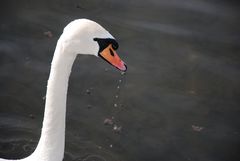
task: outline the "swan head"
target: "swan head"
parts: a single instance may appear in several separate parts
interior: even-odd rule
[[[82,54],[93,55],[99,57],[103,59],[118,69],[122,71],[126,71],[127,70],[127,66],[126,65],[121,59],[116,52],[117,48],[118,48],[118,44],[114,37],[105,29],[102,26],[95,22],[87,19],[79,19],[73,21],[67,25],[64,29],[61,39],[67,47],[67,48],[71,50],[70,52],[74,54]]]

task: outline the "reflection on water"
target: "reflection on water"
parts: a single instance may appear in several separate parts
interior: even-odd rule
[[[117,39],[120,45],[118,53],[128,65],[128,71],[126,75],[122,75],[107,64],[95,58],[87,56],[77,57],[70,80],[67,109],[66,147],[64,161],[118,161],[203,160],[210,161],[240,160],[238,153],[238,146],[240,142],[239,117],[239,91],[240,74],[239,70],[240,34],[239,25],[238,2],[221,0],[217,1],[195,0],[180,1],[176,0],[167,1],[159,0],[142,1],[78,0],[60,1],[56,0],[40,1],[1,1],[0,10],[0,108],[0,158],[20,158],[28,155],[34,150],[39,138],[44,107],[46,84],[48,77],[50,65],[56,42],[64,26],[73,19],[85,17],[97,21],[110,31]]]

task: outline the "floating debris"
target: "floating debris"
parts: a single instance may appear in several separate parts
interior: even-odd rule
[[[115,94],[115,98],[118,98],[120,96],[116,95]]]
[[[113,119],[107,118],[105,118],[103,123],[105,124],[103,125],[113,125]]]
[[[114,107],[118,107],[118,106],[115,102]]]
[[[204,127],[193,125],[192,126],[192,130],[198,132],[202,131],[204,128]]]
[[[123,81],[121,79],[117,82],[121,83]]]
[[[114,146],[111,144],[108,146],[111,148]]]
[[[120,86],[117,86],[117,89],[120,89]]]
[[[51,31],[46,31],[43,33],[46,37],[51,38],[53,37],[53,35]]]

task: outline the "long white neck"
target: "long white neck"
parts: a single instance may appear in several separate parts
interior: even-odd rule
[[[65,125],[66,105],[68,85],[68,82],[71,71],[72,66],[75,59],[76,55],[72,53],[67,53],[70,52],[60,38],[57,44],[55,52],[53,57],[50,74],[47,87],[46,99],[44,117],[42,131],[41,135],[40,140],[36,149],[29,159],[31,160],[35,158],[39,161],[62,161],[64,153],[65,135]]]

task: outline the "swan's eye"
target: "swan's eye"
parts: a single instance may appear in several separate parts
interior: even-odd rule
[[[95,38],[93,39],[95,42],[96,40],[99,45],[99,54],[101,52],[110,45],[111,45],[112,49],[117,50],[119,45],[118,44],[116,40],[115,39],[107,38],[106,39],[102,38]]]
[[[109,49],[110,51],[111,56],[114,56],[114,53],[111,48]]]
[[[114,39],[112,43],[112,48],[115,50],[117,50],[119,45],[118,44]]]

